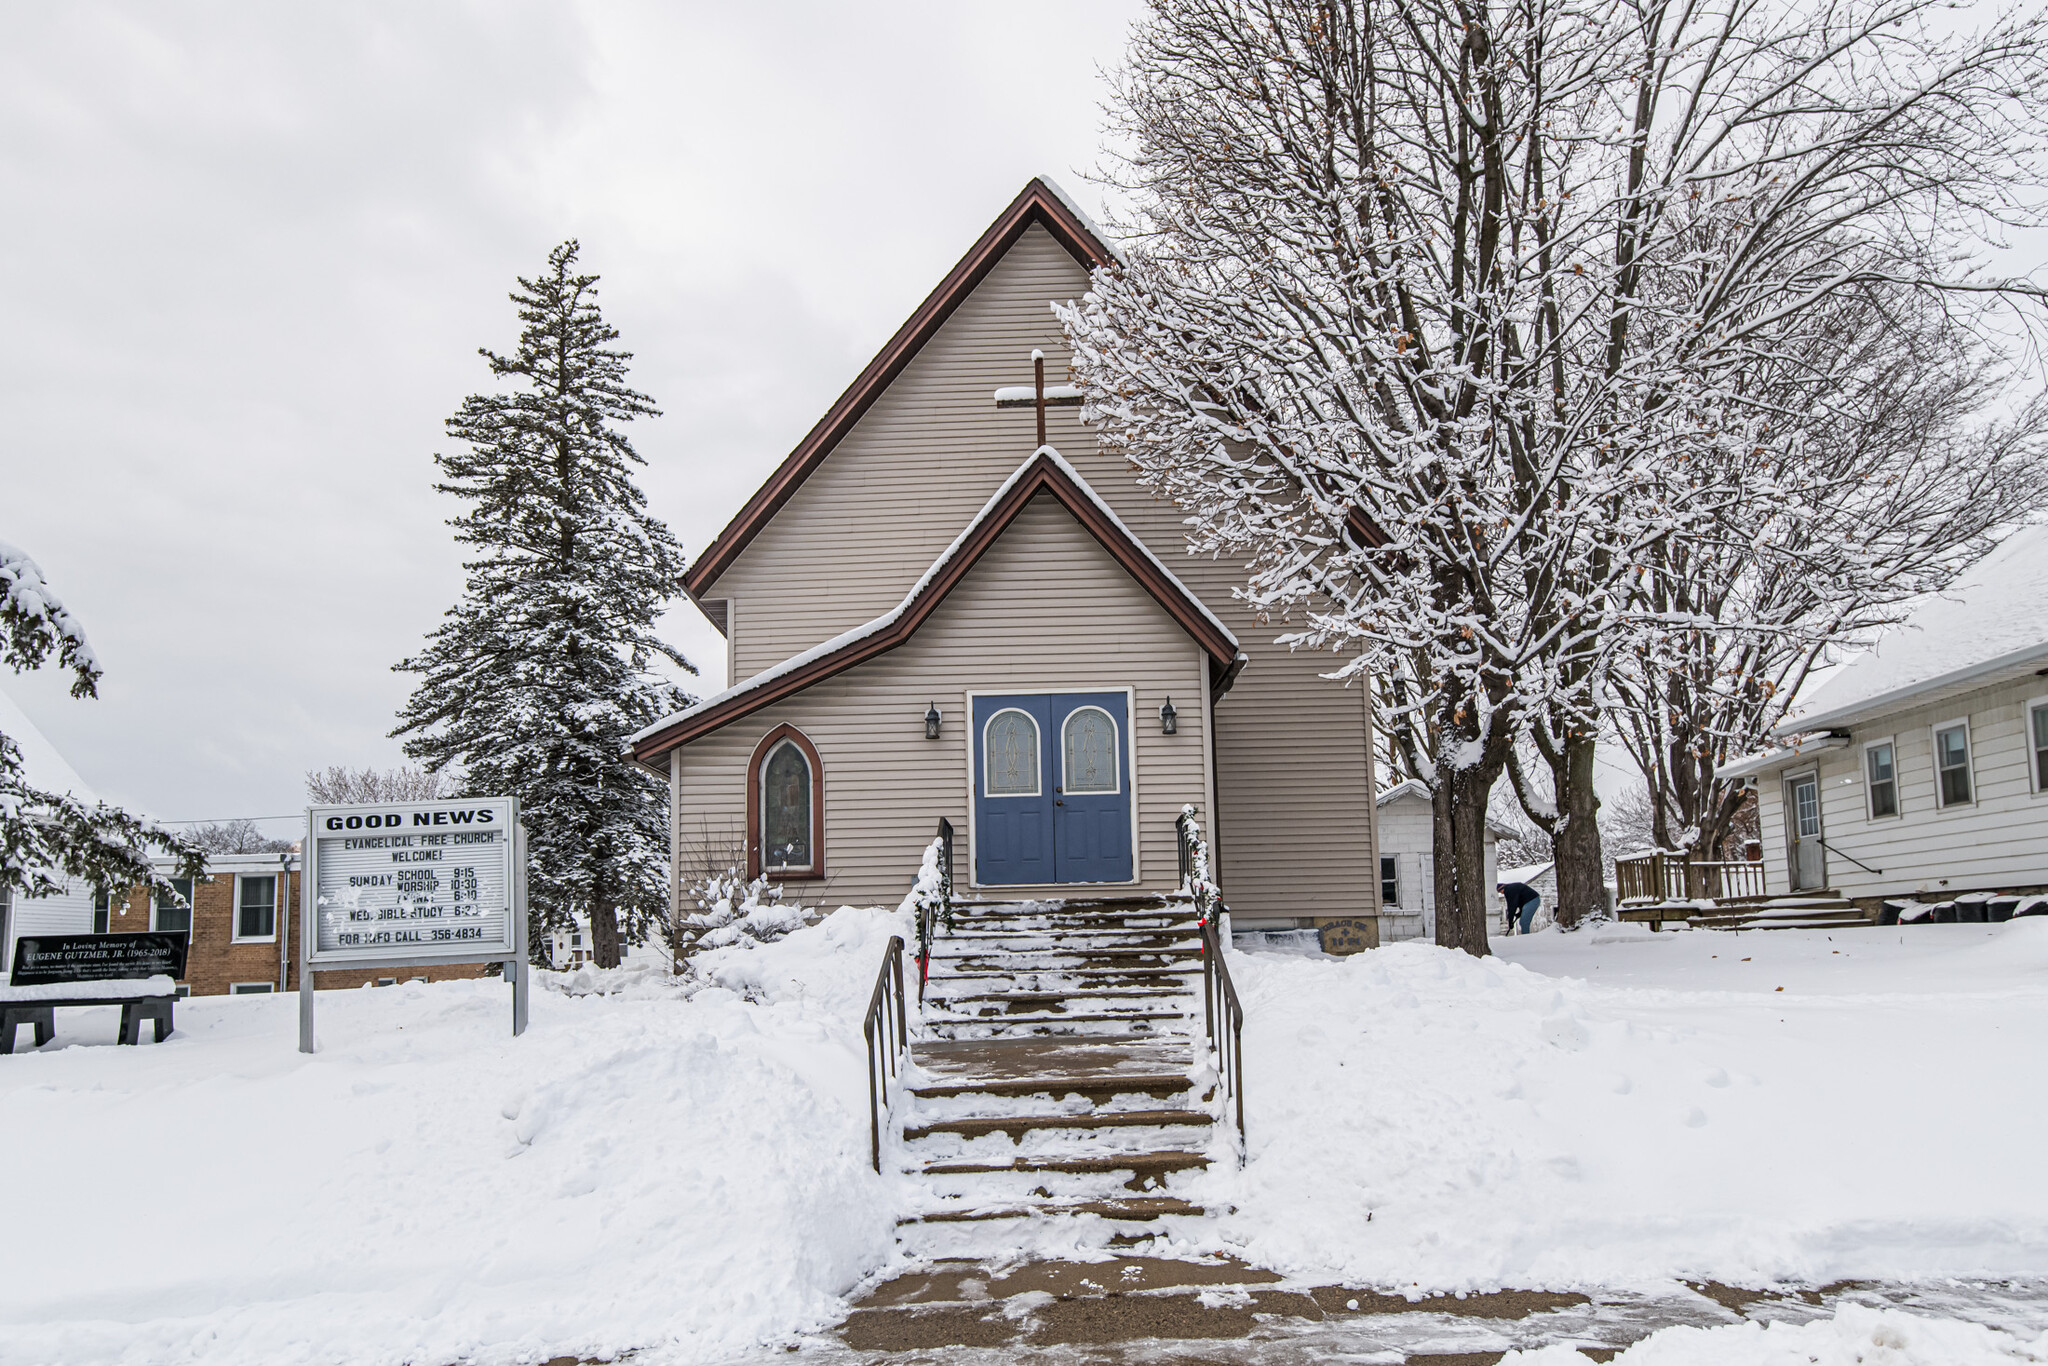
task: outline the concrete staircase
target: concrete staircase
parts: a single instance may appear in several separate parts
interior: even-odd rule
[[[1151,898],[958,904],[954,929],[935,937],[922,1013],[922,1037],[912,1042],[904,1139],[910,1170],[921,1177],[929,1197],[906,1224],[931,1227],[1050,1217],[1098,1216],[1119,1242],[1135,1241],[1162,1217],[1205,1215],[1186,1188],[1210,1163],[1216,1128],[1212,1086],[1197,1069],[1206,1059],[1200,1001],[1202,964],[1195,908],[1189,902]]]

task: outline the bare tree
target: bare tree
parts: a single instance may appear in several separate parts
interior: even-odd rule
[[[450,771],[432,772],[418,766],[401,766],[386,770],[347,767],[336,765],[321,771],[308,771],[304,777],[309,801],[319,805],[344,805],[395,802],[425,801],[459,795],[461,778]]]
[[[1090,416],[1150,486],[1190,510],[1193,549],[1244,555],[1252,606],[1299,617],[1296,641],[1350,652],[1349,672],[1373,677],[1377,720],[1404,764],[1435,791],[1439,943],[1486,950],[1482,839],[1487,794],[1523,742],[1549,771],[1547,784],[1514,767],[1517,797],[1558,844],[1560,920],[1599,905],[1602,861],[1591,766],[1618,661],[1710,624],[1660,607],[1644,583],[1677,548],[1812,520],[1840,485],[1803,465],[1804,437],[1744,383],[1799,353],[1808,323],[1844,293],[1881,283],[2037,297],[2031,286],[1972,277],[1967,252],[1992,225],[2019,217],[2040,129],[2042,24],[2025,15],[1958,33],[1932,0],[1858,0],[1815,8],[1744,0],[1529,0],[1501,7],[1448,0],[1176,0],[1138,26],[1113,110],[1130,151],[1117,172],[1136,202],[1129,257],[1064,314]]]
[[[207,854],[281,853],[295,848],[294,841],[267,837],[252,819],[238,818],[229,821],[204,823],[190,828],[187,833],[187,839]]]

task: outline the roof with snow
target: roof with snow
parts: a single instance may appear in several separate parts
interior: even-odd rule
[[[1427,786],[1418,779],[1409,778],[1376,795],[1375,800],[1376,807],[1383,807],[1395,801],[1413,799],[1429,804],[1433,797]],[[1494,817],[1489,810],[1487,821],[1488,829],[1498,838],[1511,838],[1522,832]]]
[[[896,606],[882,615],[645,728],[630,739],[634,759],[649,765],[672,749],[905,643],[1038,493],[1052,495],[1210,655],[1212,684],[1223,687],[1242,656],[1236,636],[1129,529],[1055,448],[1044,445],[1010,475]]]
[[[2048,523],[2020,528],[1958,579],[1953,588],[1921,605],[1902,623],[1886,632],[1871,648],[1842,666],[1775,732],[1779,737],[1849,724],[1878,715],[2026,675],[2048,663],[2048,567]]]
[[[0,731],[22,750],[25,778],[28,784],[42,791],[67,794],[84,803],[97,804],[100,799],[5,691],[0,689]]]
[[[1048,177],[1034,177],[887,343],[806,436],[688,569],[683,584],[692,598],[700,598],[785,503],[1029,228],[1040,226],[1087,270],[1114,263],[1118,257],[1101,232]]]

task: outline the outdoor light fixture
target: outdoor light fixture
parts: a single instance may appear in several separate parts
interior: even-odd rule
[[[942,714],[933,703],[928,703],[928,708],[924,716],[925,737],[932,740],[940,739]]]
[[[1172,735],[1177,733],[1177,712],[1169,696],[1159,709],[1162,730],[1163,734]]]

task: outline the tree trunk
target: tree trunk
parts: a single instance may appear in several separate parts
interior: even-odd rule
[[[1489,771],[1484,767],[1440,769],[1433,800],[1436,943],[1441,947],[1462,949],[1479,957],[1490,953],[1488,930],[1493,889],[1485,883],[1484,841],[1489,795],[1500,766],[1494,764]]]
[[[617,968],[620,962],[619,932],[607,885],[601,878],[595,888],[589,912],[593,959],[598,968]]]
[[[1558,898],[1552,912],[1557,924],[1568,929],[1577,926],[1587,915],[1606,908],[1603,849],[1597,819],[1599,803],[1595,786],[1595,738],[1574,728],[1565,737],[1557,787],[1559,818],[1552,836]]]

